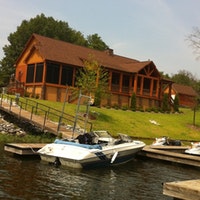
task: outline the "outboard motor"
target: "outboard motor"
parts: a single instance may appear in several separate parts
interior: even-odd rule
[[[60,161],[58,157],[57,156],[54,162],[54,166],[56,167],[59,167],[61,165]]]

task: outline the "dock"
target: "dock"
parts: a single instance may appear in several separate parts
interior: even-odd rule
[[[198,179],[196,180],[178,181],[174,182],[170,182],[164,183],[163,188],[163,194],[174,198],[175,199],[192,200],[199,200],[200,198],[200,179]]]
[[[149,146],[145,146],[142,150],[138,155],[141,156],[147,157],[160,160],[187,165],[196,167],[200,167],[200,156],[196,156],[184,153],[185,150],[189,148],[189,146],[155,146],[151,145]]]
[[[4,145],[4,149],[6,152],[13,153],[13,154],[25,156],[30,155],[38,155],[37,151],[45,145],[47,144],[41,143],[8,143]]]
[[[150,145],[144,147],[140,153],[139,151],[139,156],[141,156],[156,159],[170,162],[175,163],[183,164],[184,165],[196,167],[200,167],[200,156],[197,156],[184,153],[187,148],[188,150],[189,146],[156,146]],[[166,183],[163,184],[163,194],[172,197],[177,200],[200,200],[200,179],[196,180],[178,181]]]
[[[77,119],[78,123],[76,121],[76,127],[74,127],[76,116],[71,115],[66,112],[59,110],[57,110],[53,107],[47,106],[31,99],[21,97],[17,103],[15,97],[10,96],[6,94],[0,94],[0,115],[1,115],[9,119],[14,123],[26,130],[30,132],[36,132],[43,133],[45,132],[50,133],[56,136],[62,137],[64,139],[68,139],[72,137],[72,135],[79,133],[84,131],[83,126],[87,131],[92,130],[92,122],[88,121],[87,120],[87,124],[85,115],[79,115]]]

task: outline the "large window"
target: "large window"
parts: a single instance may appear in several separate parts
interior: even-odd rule
[[[69,66],[63,66],[62,69],[61,84],[64,85],[72,86],[73,78],[73,68]]]
[[[48,83],[59,84],[59,75],[60,65],[55,63],[52,63],[48,62],[47,65],[46,81]]]
[[[120,76],[120,73],[117,73],[113,72],[112,75],[112,91],[119,91]]]
[[[34,66],[36,65],[32,64],[29,64],[27,67],[27,74],[26,79],[26,83],[33,83],[34,81]]]
[[[35,82],[42,82],[43,72],[43,63],[39,63],[37,64],[36,65],[36,73]]]
[[[151,79],[148,78],[144,78],[143,89],[143,95],[150,95],[150,91]]]
[[[129,84],[130,76],[128,75],[123,75],[122,89],[123,92],[128,92],[129,90]]]

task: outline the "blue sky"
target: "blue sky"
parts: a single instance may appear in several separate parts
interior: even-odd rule
[[[141,61],[152,60],[159,70],[170,75],[178,73],[179,70],[187,70],[200,79],[200,60],[196,60],[196,56],[186,40],[187,35],[191,33],[194,27],[200,27],[200,0],[103,0],[99,1],[95,0],[38,0],[31,1],[27,0],[0,0],[1,5],[0,10],[0,59],[4,57],[2,47],[8,44],[7,38],[9,34],[14,32],[24,19],[28,20],[43,12],[48,17],[50,16],[57,20],[61,20],[67,22],[71,28],[81,32],[86,36],[90,34],[97,33],[108,46],[113,49],[115,54],[136,59]]]

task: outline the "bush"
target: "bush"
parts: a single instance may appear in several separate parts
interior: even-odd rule
[[[131,97],[131,104],[130,108],[132,111],[136,111],[136,95],[134,92]]]
[[[179,99],[178,95],[176,95],[174,101],[174,106],[173,104],[174,112],[179,112]]]
[[[169,112],[170,110],[168,100],[168,94],[165,93],[163,97],[162,108],[163,111],[165,112]]]
[[[122,110],[125,110],[123,111],[128,110],[128,105],[123,105],[122,108]]]

